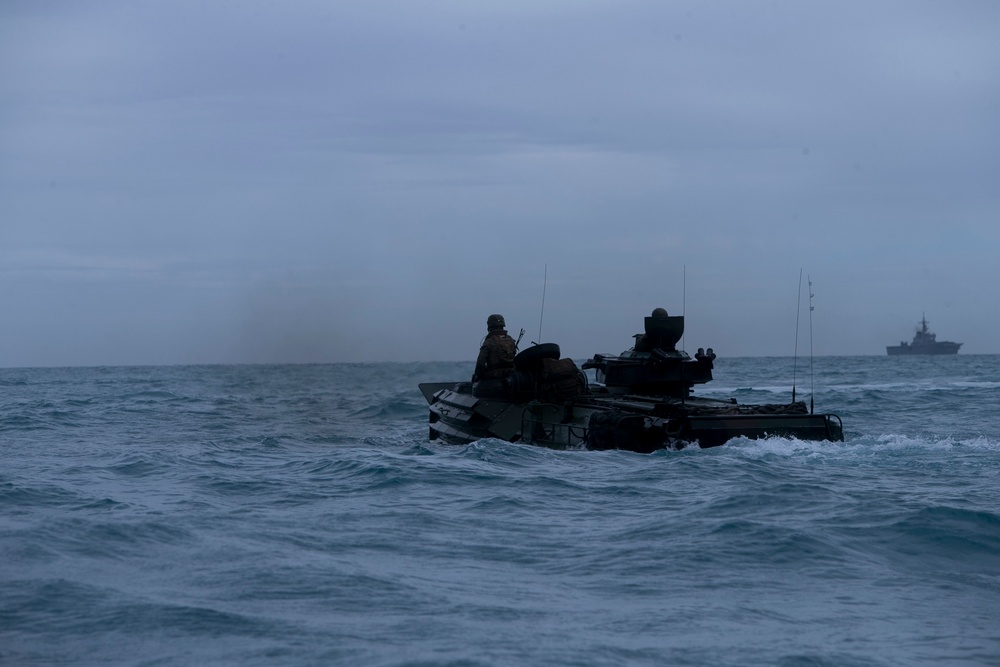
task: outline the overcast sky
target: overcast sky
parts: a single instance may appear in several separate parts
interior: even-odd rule
[[[475,357],[489,313],[502,312],[513,334],[557,343],[572,358],[625,350],[654,306],[686,316],[685,348],[713,347],[720,356],[792,355],[799,316],[799,353],[809,349],[808,276],[813,282],[812,344],[816,355],[885,355],[885,346],[909,339],[923,313],[940,339],[963,342],[962,354],[1000,353],[1000,4],[993,0],[868,2],[597,0],[400,1],[6,0],[0,4],[0,363],[2,367],[141,364],[467,360]]]

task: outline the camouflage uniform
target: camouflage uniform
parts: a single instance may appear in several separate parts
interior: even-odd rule
[[[477,360],[473,381],[503,378],[509,370],[513,369],[513,362],[516,352],[516,343],[507,333],[506,329],[501,328],[491,330],[483,342]]]

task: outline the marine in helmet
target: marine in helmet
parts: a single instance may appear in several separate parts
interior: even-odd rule
[[[513,362],[516,352],[516,343],[507,333],[503,316],[499,314],[492,314],[487,319],[487,325],[488,333],[481,346],[473,377],[473,382],[489,379],[497,379],[502,378],[514,367]]]

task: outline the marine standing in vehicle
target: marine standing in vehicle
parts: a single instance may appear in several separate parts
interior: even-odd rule
[[[513,370],[517,344],[507,333],[504,317],[499,314],[492,314],[487,319],[487,325],[488,333],[481,346],[478,356],[472,380],[474,382],[491,379],[502,379],[509,371]]]

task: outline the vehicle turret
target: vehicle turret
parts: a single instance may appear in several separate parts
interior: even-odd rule
[[[597,382],[603,384],[610,392],[646,395],[658,395],[682,398],[689,396],[692,386],[712,381],[713,360],[717,357],[711,347],[706,351],[700,347],[693,360],[685,351],[675,348],[684,333],[684,316],[668,316],[666,309],[656,308],[650,316],[644,318],[644,333],[634,335],[636,345],[616,356],[597,354],[582,365],[582,369],[595,369]]]

